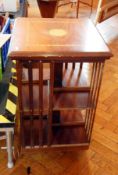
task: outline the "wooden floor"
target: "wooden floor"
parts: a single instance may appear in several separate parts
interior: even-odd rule
[[[118,15],[96,26],[107,43],[111,49],[114,55],[112,59],[106,62],[100,95],[96,115],[91,144],[89,150],[84,151],[68,152],[61,152],[63,151],[53,152],[31,151],[24,152],[16,162],[15,166],[12,170],[6,168],[7,159],[7,155],[5,151],[0,151],[0,175],[26,175],[27,166],[31,166],[32,175],[118,175]],[[32,2],[32,6],[29,11],[29,16],[33,16],[40,17],[39,13],[38,8],[36,8],[34,0],[29,0],[29,2]],[[69,10],[70,6],[65,7],[66,13],[65,11],[65,16],[68,14],[71,15],[71,13],[69,14]],[[61,17],[61,8],[57,15]],[[64,15],[64,12],[62,8],[62,15]]]

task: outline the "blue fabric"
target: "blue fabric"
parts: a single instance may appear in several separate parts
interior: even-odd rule
[[[24,1],[25,0],[20,0],[20,3],[23,3]]]
[[[10,41],[9,40],[3,45],[2,50],[2,59],[3,71],[5,69],[8,58],[7,56],[8,52],[9,45]],[[10,34],[11,33],[10,24],[10,18],[8,18],[1,32],[3,34]]]

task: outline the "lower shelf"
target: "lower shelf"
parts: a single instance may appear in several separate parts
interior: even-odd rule
[[[71,144],[73,145],[77,144],[88,143],[88,141],[84,127],[84,126],[68,126],[64,127],[53,127],[52,143],[52,145],[67,145],[65,144],[69,145]]]
[[[52,126],[56,126],[54,127],[61,126],[84,126],[85,122],[85,110],[62,110],[58,111],[53,111],[52,122]]]
[[[23,120],[22,131],[23,131],[22,140],[22,144],[25,148],[26,146],[33,147],[37,146],[42,147],[50,147],[54,148],[67,147],[76,147],[88,145],[88,141],[85,128],[84,125],[76,126],[77,125],[69,126],[52,126],[52,141],[50,145],[48,145],[48,122],[46,118],[43,121],[42,137],[41,134],[40,121],[39,119],[35,119],[32,121],[31,121],[28,119]]]
[[[43,123],[42,133],[43,133],[41,137],[41,122],[40,120],[36,118],[36,120],[35,118],[32,122],[30,119],[24,119],[22,123],[22,145],[25,146],[33,146],[31,147],[38,145],[46,145],[47,143],[47,119],[44,119],[42,125]],[[42,142],[41,140],[42,138]]]

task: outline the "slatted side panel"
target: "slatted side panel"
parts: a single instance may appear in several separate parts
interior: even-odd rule
[[[40,60],[38,61],[28,61],[24,62],[20,61],[17,66],[19,72],[18,76],[19,92],[20,112],[21,116],[21,131],[22,145],[25,147],[30,147],[30,148],[46,146],[47,147],[63,146],[65,147],[71,145],[72,147],[76,146],[77,147],[88,146],[91,138],[92,131],[95,115],[96,108],[98,99],[102,76],[104,64],[104,62],[99,62],[89,63],[91,64],[87,70],[89,70],[90,78],[88,74],[87,77],[91,82],[85,86],[79,86],[73,87],[63,86],[63,83],[56,80],[60,79],[55,72],[57,67],[61,68],[62,71],[64,62],[53,62],[48,63],[49,65],[50,74],[48,84],[46,84],[47,91],[44,91],[44,77],[45,73],[44,66],[45,63]],[[46,92],[49,91],[47,96],[49,103],[47,109],[44,102]],[[66,121],[63,120],[64,115],[63,111],[66,111]],[[77,69],[83,74],[79,64]],[[82,103],[85,103],[84,107],[81,103],[82,99],[80,98],[84,98]],[[81,77],[80,73],[78,73],[77,79]],[[55,124],[54,126],[55,119],[60,121],[56,121],[57,129]],[[71,74],[68,74],[70,79],[72,78]],[[58,104],[57,108],[54,107],[57,102]],[[88,103],[86,103],[86,98],[88,99]],[[76,109],[75,113],[71,112]],[[74,102],[77,106],[73,106]],[[82,110],[85,110],[83,115]],[[66,68],[65,71],[69,71]],[[48,113],[45,113],[46,109]],[[85,70],[85,75],[87,72]],[[61,100],[61,95],[63,97]],[[59,96],[59,101],[57,100]],[[86,115],[84,114],[86,110]],[[74,118],[76,119],[78,117],[74,122]],[[61,122],[66,122],[62,124]],[[60,78],[63,80],[63,77]]]
[[[42,147],[43,143],[43,64],[40,60],[39,65],[39,143]]]
[[[49,89],[50,87],[49,100],[49,108],[48,123],[48,145],[51,145],[52,139],[52,121],[53,107],[53,99],[54,85],[54,62],[51,62],[50,65],[50,82]]]
[[[88,139],[89,143],[90,142],[92,131],[94,121],[95,117],[96,108],[97,106],[97,102],[98,100],[100,87],[102,79],[103,70],[104,66],[104,62],[99,62],[97,63],[93,63],[92,73],[90,87],[90,92],[88,100],[88,106],[91,106],[91,108],[88,108],[86,112],[86,117],[85,124],[86,132]]]
[[[43,144],[43,63],[40,61],[35,62],[29,61],[25,62],[20,61],[17,66],[18,72],[19,72],[18,77],[19,93],[19,97],[21,125],[21,138],[23,147],[27,146],[32,148],[35,146],[42,146]],[[35,70],[37,73],[37,79],[35,79]],[[36,107],[37,105],[37,109]]]
[[[24,124],[22,116],[23,116],[23,100],[22,85],[22,74],[23,66],[22,61],[18,61],[16,65],[17,71],[18,73],[17,74],[18,88],[18,95],[19,105],[20,119],[20,138],[23,148],[25,146],[24,135]]]

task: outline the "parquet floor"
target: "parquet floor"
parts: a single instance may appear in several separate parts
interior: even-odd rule
[[[23,153],[17,161],[13,169],[7,169],[6,165],[7,161],[7,155],[5,151],[0,151],[0,175],[27,175],[26,170],[29,165],[31,167],[32,175],[118,175],[118,15],[108,20],[101,24],[97,25],[97,27],[104,39],[107,43],[111,49],[114,55],[110,60],[106,62],[100,95],[97,109],[95,122],[93,132],[92,139],[89,150],[84,151],[68,152],[64,152],[60,151],[56,152],[28,151]],[[35,5],[35,3],[33,0],[29,0],[32,4],[29,10],[29,16],[39,16],[39,12]],[[68,13],[70,6],[65,8],[68,11],[64,14]],[[61,8],[58,15],[61,16]]]

